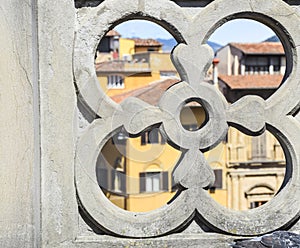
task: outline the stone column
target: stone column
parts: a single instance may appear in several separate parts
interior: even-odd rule
[[[227,206],[228,208],[232,208],[232,179],[231,175],[227,175],[227,179],[226,177],[227,183]]]
[[[245,199],[243,187],[244,181],[245,179],[245,175],[240,175],[239,178],[239,210],[244,210],[248,209],[247,200]]]
[[[232,209],[237,210],[239,210],[239,191],[240,193],[239,184],[239,180],[238,175],[232,175]]]
[[[26,0],[23,1],[15,0],[1,2],[0,15],[0,45],[1,49],[0,66],[0,128],[1,132],[0,151],[0,226],[0,247],[21,247],[26,248],[37,247],[37,243],[33,241],[38,239],[39,231],[39,187],[38,168],[38,109],[33,106],[37,103],[36,95],[37,89],[37,78],[34,61],[36,58],[36,34],[35,36],[36,24],[34,21],[34,1]]]
[[[41,194],[42,210],[41,219],[42,247],[59,247],[63,244],[67,247],[74,247],[73,243],[68,245],[66,240],[70,241],[74,240],[77,226],[75,224],[78,219],[78,209],[76,201],[76,195],[74,187],[74,162],[77,125],[77,121],[76,96],[74,88],[72,67],[75,17],[75,9],[73,1],[65,0],[38,0],[38,31],[40,86],[40,115],[41,151]]]

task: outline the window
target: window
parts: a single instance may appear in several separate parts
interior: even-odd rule
[[[251,65],[247,65],[246,68],[246,74],[269,74],[269,66],[265,66]]]
[[[155,128],[155,129],[145,132],[141,135],[141,145],[152,144],[165,144],[165,140],[163,136],[160,133],[158,128]]]
[[[260,206],[261,206],[267,202],[268,201],[253,201],[255,202],[250,202],[250,209],[256,208]]]
[[[122,195],[126,194],[126,175],[123,168],[125,167],[124,164],[124,159],[121,157],[117,157],[114,163],[114,167],[108,164],[108,163],[103,155],[104,154],[100,154],[97,164],[96,168],[96,172],[98,184],[106,193],[108,191],[112,193],[122,194]]]
[[[146,172],[144,173],[140,173],[140,192],[151,192],[168,191],[168,172]]]
[[[126,193],[126,176],[123,171],[122,171],[117,168],[117,169],[111,171],[112,173],[112,185],[111,190],[116,193]]]
[[[120,89],[124,88],[124,78],[122,76],[118,75],[109,75],[107,78],[107,88],[110,89]]]
[[[213,185],[211,186],[210,190],[221,189],[222,189],[222,169],[217,169],[213,170],[213,171],[215,175],[215,181]]]
[[[265,159],[267,158],[266,141],[266,133],[264,133],[261,135],[256,137],[252,137],[252,158],[253,160],[258,159]]]
[[[102,189],[107,191],[108,189],[109,191],[108,174],[108,169],[103,167],[97,167],[96,174],[97,172],[97,178],[98,184]]]
[[[128,138],[128,134],[123,128],[121,131],[116,134],[112,137],[112,144],[126,145],[126,142]]]
[[[246,59],[245,72],[247,74],[268,74],[279,73],[281,68],[281,57],[279,56],[270,56],[272,57],[264,56],[265,57],[260,56],[254,57],[256,56],[250,56]]]
[[[101,52],[109,53],[111,51],[110,44],[110,38],[108,37],[104,37],[100,42],[97,48],[98,51]]]

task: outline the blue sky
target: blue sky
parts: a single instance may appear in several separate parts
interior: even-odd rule
[[[215,31],[215,33],[210,37],[210,41],[218,43],[221,45],[225,45],[230,42],[259,42],[264,40],[274,35],[274,33],[271,29],[264,25],[258,22],[250,20],[243,19],[239,19],[228,22]],[[148,38],[152,38],[156,39],[159,38],[168,39],[172,37],[166,30],[156,24],[147,21],[141,20],[131,20],[133,21],[128,21],[121,24],[114,28],[124,37],[127,38],[133,37]]]

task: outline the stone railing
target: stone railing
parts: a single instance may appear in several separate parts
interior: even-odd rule
[[[300,231],[300,178],[299,143],[300,125],[298,119],[300,87],[298,81],[300,77],[299,54],[300,35],[299,31],[300,15],[298,3],[290,4],[280,0],[265,1],[253,0],[178,1],[160,0],[127,0],[77,1],[77,10],[71,0],[50,1],[36,0],[27,5],[16,1],[5,3],[1,12],[5,18],[0,19],[5,35],[0,40],[1,44],[7,48],[8,63],[2,60],[4,67],[0,69],[4,86],[3,95],[11,93],[15,100],[0,98],[3,108],[3,134],[15,138],[1,140],[2,148],[8,150],[1,158],[3,181],[1,211],[3,215],[0,232],[1,247],[129,247],[133,246],[164,247],[225,247],[237,237],[262,235],[277,230]],[[147,128],[158,125],[166,138],[186,153],[174,172],[175,182],[184,188],[172,202],[154,211],[143,213],[129,212],[116,207],[104,195],[97,183],[95,165],[99,152],[109,137],[123,126],[130,134],[137,134]],[[119,104],[114,103],[99,87],[94,67],[94,52],[97,45],[106,32],[120,22],[136,18],[150,20],[162,26],[174,36],[179,44],[172,53],[172,60],[180,75],[182,82],[171,87],[164,93],[157,108],[134,98],[128,99]],[[216,88],[202,82],[213,58],[213,52],[206,44],[207,39],[223,23],[236,18],[247,18],[259,21],[273,29],[283,43],[287,59],[287,67],[283,84],[267,101],[257,96],[246,96],[230,106]],[[201,151],[215,147],[223,139],[232,124],[241,131],[255,135],[266,128],[278,139],[284,150],[287,164],[285,179],[281,189],[271,201],[256,209],[241,212],[230,210],[219,205],[210,197],[205,188],[214,181],[214,176]],[[180,124],[178,110],[189,99],[199,100],[208,113],[209,119],[205,126],[195,132],[186,131]],[[13,124],[9,125],[5,115],[12,112]],[[79,7],[89,1],[92,7]],[[20,16],[24,19],[19,24]],[[11,79],[11,84],[4,84]]]

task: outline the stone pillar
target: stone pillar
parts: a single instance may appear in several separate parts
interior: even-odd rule
[[[240,64],[239,66],[239,60],[237,55],[235,55],[234,58],[234,66],[233,64],[234,68],[234,75],[238,75],[239,73],[239,68]]]
[[[36,95],[37,91],[36,58],[36,37],[35,33],[36,25],[34,21],[34,3],[28,0],[23,1],[13,0],[1,2],[0,15],[0,45],[1,49],[0,66],[0,128],[1,132],[0,151],[0,226],[0,247],[37,247],[37,243],[33,241],[38,238],[39,232],[39,189],[38,166],[38,109],[33,105],[37,103]]]
[[[231,53],[230,46],[229,46],[227,54],[227,75],[232,75],[232,64],[231,57],[232,57]]]
[[[74,177],[75,136],[77,131],[77,123],[75,119],[77,115],[76,101],[73,80],[72,62],[75,19],[75,13],[74,2],[69,0],[56,0],[52,1],[44,0],[38,0],[38,13],[39,27],[38,31],[40,87],[40,110],[41,114],[40,118],[41,148],[41,199],[42,203],[41,224],[42,234],[41,247],[58,247],[63,244],[70,248],[73,244],[67,244],[66,239],[70,242],[75,239],[77,212],[78,207],[76,201],[76,196],[73,179]]]
[[[271,59],[271,64],[269,66],[269,74],[272,75],[274,74],[274,64],[273,66],[272,61]]]
[[[213,61],[213,81],[214,85],[218,88],[218,65],[220,61],[219,59],[215,58]]]
[[[244,183],[245,177],[244,175],[240,175],[239,178],[239,201],[240,199],[239,204],[239,210],[246,210],[248,209],[247,200],[245,199],[244,190]]]
[[[228,208],[232,208],[232,177],[229,175],[226,176],[227,184],[227,206]]]
[[[246,73],[246,67],[244,63],[241,63],[241,75],[245,75]]]
[[[240,196],[239,180],[238,175],[232,175],[232,209],[237,210],[239,210],[239,194]]]

